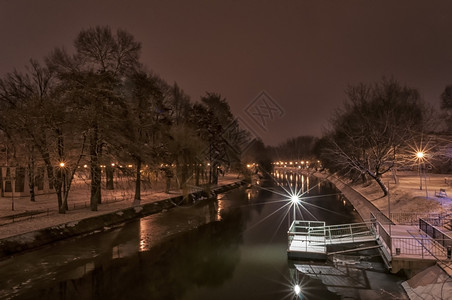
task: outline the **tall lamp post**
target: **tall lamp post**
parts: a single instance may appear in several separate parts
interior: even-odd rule
[[[66,182],[66,173],[65,164],[64,162],[60,162],[59,164],[62,180],[63,197],[65,197],[67,192],[66,189],[67,189]]]
[[[428,192],[426,175],[425,170],[425,153],[421,151],[416,152],[416,156],[419,162],[419,168],[420,186],[420,190],[422,190],[422,176],[424,176],[425,184],[426,198],[428,198]]]
[[[417,159],[419,163],[418,165],[418,169],[420,181],[420,190],[422,190],[422,171],[423,167],[424,152],[420,151],[419,150],[416,154]]]
[[[292,195],[291,198],[290,197],[293,207],[293,222],[295,222],[296,218],[296,205],[300,202],[300,198],[296,195]]]

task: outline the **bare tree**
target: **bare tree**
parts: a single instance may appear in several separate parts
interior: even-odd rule
[[[444,114],[444,119],[446,123],[447,129],[447,130],[450,134],[452,131],[452,85],[448,85],[445,89],[441,95],[441,104],[440,106],[442,110],[443,108]]]
[[[342,110],[338,111],[332,120],[332,129],[325,137],[327,142],[323,149],[322,158],[328,167],[352,178],[360,177],[364,179],[368,176],[376,181],[386,196],[387,188],[381,179],[382,175],[389,171],[394,167],[399,150],[406,142],[411,140],[422,132],[424,109],[417,90],[402,86],[393,79],[384,79],[374,85],[361,84],[349,87],[346,93],[348,99]]]
[[[109,27],[96,27],[80,31],[74,43],[76,52],[72,57],[64,49],[56,49],[48,59],[48,63],[54,68],[66,93],[65,97],[71,98],[73,103],[72,111],[80,116],[80,124],[86,124],[85,132],[88,136],[91,173],[91,197],[90,202],[91,210],[97,210],[97,206],[101,201],[101,173],[100,162],[102,155],[102,150],[105,143],[104,132],[108,130],[111,119],[111,105],[122,105],[121,88],[125,76],[136,68],[139,64],[138,59],[141,45],[134,40],[133,36],[122,30],[118,30],[114,35]]]
[[[35,151],[39,153],[47,168],[48,177],[51,182],[57,179],[53,175],[53,167],[48,144],[49,140],[47,136],[49,131],[46,120],[49,116],[47,108],[50,100],[49,95],[51,87],[52,75],[48,69],[44,68],[36,61],[30,59],[30,65],[26,67],[27,73],[21,73],[17,71],[6,74],[3,79],[0,79],[0,94],[2,123],[2,129],[7,135],[14,146],[14,153],[23,159],[25,158],[29,166],[30,186],[30,199],[34,202],[34,186],[33,173],[35,162]]]
[[[145,163],[152,166],[159,164],[158,160],[160,148],[162,144],[162,136],[168,129],[170,125],[168,117],[168,110],[164,104],[165,91],[169,88],[164,81],[160,78],[143,70],[137,70],[129,75],[125,81],[125,85],[123,91],[124,100],[121,106],[112,106],[112,116],[117,120],[111,124],[110,130],[104,134],[109,142],[110,151],[118,157],[128,160],[133,160],[136,165],[135,180],[135,190],[134,203],[139,204],[141,197],[141,175],[142,165]]]
[[[70,161],[75,153],[78,153],[74,142],[77,140],[75,131],[71,133],[72,137],[64,134],[68,131],[69,114],[66,110],[67,106],[58,89],[53,72],[48,68],[31,59],[26,73],[13,72],[6,75],[0,82],[0,100],[3,104],[2,106],[4,119],[3,128],[14,143],[21,159],[21,164],[25,160],[28,166],[30,197],[34,201],[34,172],[39,156],[46,168],[50,186],[54,188],[57,196],[59,212],[64,213],[67,209],[67,200],[70,184],[69,177],[64,176],[63,169],[56,167],[61,163],[66,162],[65,173],[68,169]],[[68,146],[65,140],[71,141]],[[82,154],[76,154],[79,158]]]

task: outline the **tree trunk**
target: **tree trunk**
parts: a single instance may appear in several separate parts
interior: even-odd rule
[[[65,169],[68,167],[66,167],[61,171],[63,171],[62,186],[62,191],[63,191],[62,195],[63,197],[62,206],[65,212],[68,210],[69,210],[68,205],[67,199],[68,199],[69,188],[68,185],[69,185],[68,180],[69,182],[67,171],[69,170]]]
[[[114,169],[111,165],[107,165],[106,168],[106,189],[109,190],[114,190]]]
[[[63,180],[63,173],[62,175],[63,170],[60,168],[59,168],[56,175],[56,179],[54,184],[55,186],[55,190],[57,195],[58,203],[58,209],[60,214],[65,214],[66,210],[65,211],[65,207],[63,204],[62,186]]]
[[[134,205],[139,205],[141,200],[141,166],[142,162],[140,158],[137,158],[136,160],[137,166],[136,173],[135,186]]]
[[[101,170],[99,165],[98,148],[98,130],[97,125],[93,129],[90,140],[90,151],[91,169],[90,173],[91,177],[91,188],[90,207],[92,211],[98,211],[97,205],[101,202]]]
[[[216,162],[212,167],[212,174],[211,178],[212,176],[212,182],[210,183],[214,184],[218,184],[218,168],[219,166]]]
[[[42,155],[43,157],[44,162],[46,166],[47,172],[48,181],[52,183],[54,189],[57,196],[57,199],[59,213],[62,206],[61,183],[61,180],[57,177],[59,177],[59,172],[55,175],[54,169],[50,161],[50,157],[49,154],[44,152]]]
[[[64,214],[67,209],[67,202],[65,205],[63,198],[65,198],[66,190],[66,165],[60,165],[60,163],[64,162],[64,140],[62,134],[61,128],[56,128],[55,131],[57,135],[57,147],[58,151],[59,165],[56,189],[57,191],[59,207],[59,213]]]
[[[388,190],[384,183],[382,182],[381,177],[382,176],[377,176],[372,173],[368,171],[367,172],[377,183],[383,192],[384,193],[383,197],[387,196],[388,192]]]
[[[397,173],[397,169],[394,167],[392,170],[393,177],[395,185],[396,184],[397,184],[399,183],[399,179]]]
[[[28,164],[28,176],[29,184],[30,200],[31,202],[35,202],[35,189],[34,191],[35,186],[35,182],[34,177],[35,177],[34,170],[35,165],[34,162],[34,157],[31,157]]]
[[[63,172],[63,199],[62,206],[64,210],[65,211],[69,210],[68,207],[68,201],[67,201],[71,183],[73,175],[72,177],[72,174],[70,178],[68,178],[68,174],[67,169],[64,169]]]

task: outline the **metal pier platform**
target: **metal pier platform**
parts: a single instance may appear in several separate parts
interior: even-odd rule
[[[378,237],[376,233],[374,224],[370,222],[334,225],[327,226],[324,221],[301,221],[295,220],[290,227],[288,233],[288,257],[292,259],[326,259],[328,255],[327,246],[332,245],[359,243],[373,241],[377,241]]]

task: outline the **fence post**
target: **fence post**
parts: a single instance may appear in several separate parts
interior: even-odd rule
[[[391,234],[389,237],[389,246],[388,244],[391,255],[392,258],[392,248],[393,250],[392,243],[392,239],[393,241]]]
[[[422,253],[421,254],[423,260],[424,257],[424,238],[421,238],[421,247]]]

